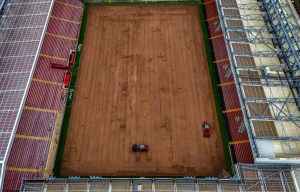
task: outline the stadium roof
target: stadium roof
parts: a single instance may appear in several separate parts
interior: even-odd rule
[[[31,80],[37,61],[41,46],[45,33],[47,25],[53,5],[54,0],[6,0],[5,2],[0,0],[0,6],[4,2],[1,12],[0,23],[0,166],[1,170],[0,177],[0,186],[2,188],[6,162],[18,124],[29,88]]]
[[[1,10],[5,1],[6,0],[0,0],[0,10]]]
[[[238,91],[243,113],[245,117],[244,121],[248,132],[256,162],[263,163],[282,163],[300,164],[300,113],[299,106],[300,99],[299,95],[300,91],[300,49],[299,45],[300,35],[300,27],[298,18],[289,0],[264,0],[260,1],[252,0],[238,0],[234,3],[230,0],[218,0],[217,3],[219,11],[223,21],[222,26],[225,35],[231,66]]]

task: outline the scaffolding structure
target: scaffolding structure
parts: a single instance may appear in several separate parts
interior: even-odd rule
[[[261,163],[282,163],[300,164],[300,111],[299,113],[300,69],[300,31],[299,22],[293,8],[288,0],[264,0],[260,1],[252,0],[217,0],[217,6],[221,21],[221,25],[223,30],[232,71],[237,87],[238,93],[244,116],[244,120],[250,140],[254,156],[256,162]]]
[[[0,10],[1,10],[4,4],[5,0],[0,0]]]
[[[274,191],[297,192],[297,184],[294,175],[294,171],[291,167],[285,166],[259,166],[243,164],[235,164],[236,177],[225,179],[212,178],[198,179],[193,177],[179,178],[112,178],[90,177],[89,179],[85,178],[74,177],[66,179],[55,179],[57,178],[23,180],[22,186],[20,192],[35,191],[35,192],[42,191],[55,191],[59,192],[62,191],[66,192],[70,191],[83,191],[122,192],[139,192],[143,191],[154,192],[185,192],[218,191],[220,192],[225,191],[229,192],[248,191]]]
[[[0,170],[0,189],[2,189],[5,169],[6,171],[6,164],[18,124],[29,88],[31,80],[35,67],[45,32],[52,8],[54,0],[24,1],[4,0],[0,0],[0,6],[1,10],[0,15],[0,94]]]

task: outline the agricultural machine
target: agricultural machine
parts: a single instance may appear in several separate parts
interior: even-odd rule
[[[203,129],[203,137],[210,137],[210,129],[209,125],[205,120],[202,125]]]
[[[140,145],[135,144],[133,145],[132,146],[132,152],[148,152],[149,150],[149,146],[144,144],[140,144]]]

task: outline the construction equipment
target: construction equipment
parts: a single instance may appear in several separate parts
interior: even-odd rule
[[[140,144],[140,145],[135,144],[133,145],[132,146],[132,152],[148,152],[149,150],[149,146],[144,144]]]
[[[64,77],[63,85],[62,88],[64,89],[68,89],[70,85],[71,77],[71,72],[69,71],[67,71]]]
[[[202,125],[203,129],[203,137],[210,137],[210,129],[209,125],[205,120]]]

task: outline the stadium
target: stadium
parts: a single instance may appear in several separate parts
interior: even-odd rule
[[[22,191],[103,191],[111,192],[140,191],[179,192],[224,191],[228,192],[249,191],[300,192],[300,78],[300,2],[285,0],[186,0],[178,1],[144,0],[0,0],[0,31],[1,35],[0,56],[0,189],[5,192]]]

